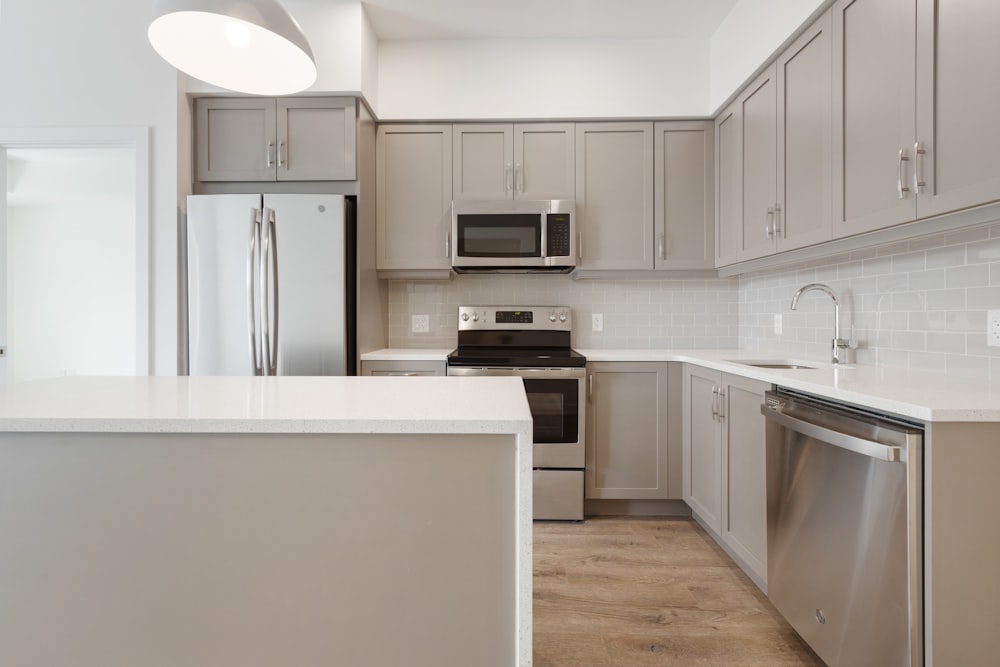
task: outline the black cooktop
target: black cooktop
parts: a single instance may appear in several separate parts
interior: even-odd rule
[[[508,347],[497,348],[483,347],[464,347],[460,346],[448,356],[448,365],[453,366],[480,367],[526,367],[530,368],[547,367],[564,367],[568,368],[585,367],[586,357],[569,348],[530,348]]]

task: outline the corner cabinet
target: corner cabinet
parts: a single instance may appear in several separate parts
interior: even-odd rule
[[[671,384],[678,386],[680,378],[680,365],[675,363],[593,362],[587,365],[588,387],[585,490],[587,499],[681,499],[680,443],[676,437],[671,438],[669,396]]]
[[[832,71],[831,20],[829,12],[823,15],[740,94],[736,101],[720,114],[716,121],[719,166],[717,172],[717,236],[716,262],[718,266],[744,261],[829,240],[831,233],[831,174],[832,164],[831,91]]]
[[[764,392],[771,388],[769,384],[686,364],[683,371],[683,497],[701,523],[715,535],[722,545],[763,589],[766,585],[766,500],[766,468],[765,423],[760,411]]]
[[[436,271],[446,278],[451,267],[450,246],[452,183],[452,126],[448,124],[435,125],[383,125],[379,127],[376,140],[376,172],[377,270],[382,271]]]
[[[196,154],[195,177],[200,182],[337,181],[356,179],[356,136],[357,108],[355,98],[288,97],[284,98],[201,98],[196,100],[195,134]]]
[[[510,199],[541,200],[556,199],[575,200],[575,160],[574,125],[570,123],[540,123],[536,124],[456,124],[453,130],[454,200],[487,200]]]

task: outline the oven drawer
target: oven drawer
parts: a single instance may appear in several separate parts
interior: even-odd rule
[[[543,470],[535,469],[533,480],[533,519],[538,520],[565,520],[582,521],[584,509],[584,474],[582,470]]]

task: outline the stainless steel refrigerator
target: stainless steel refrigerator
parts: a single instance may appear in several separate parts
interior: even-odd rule
[[[189,196],[186,229],[187,363],[189,375],[356,375],[355,360],[356,303],[354,201],[341,195],[309,194],[221,194]]]

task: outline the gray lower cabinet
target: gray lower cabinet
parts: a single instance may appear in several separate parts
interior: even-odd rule
[[[701,523],[713,533],[723,546],[761,587],[766,587],[766,472],[765,425],[760,410],[764,392],[771,388],[769,384],[686,364],[683,371],[683,496]]]
[[[284,98],[199,98],[195,104],[196,181],[205,182],[245,181],[250,182],[285,181],[350,181],[356,179],[356,139],[357,107],[355,97],[288,97]]]
[[[437,270],[446,276],[451,266],[450,247],[452,184],[452,127],[449,123],[423,125],[383,125],[379,127],[376,140],[376,246],[378,270],[411,271]]]
[[[375,360],[369,361],[361,360],[361,375],[366,376],[446,376],[446,361],[408,360]]]
[[[588,400],[586,416],[586,467],[585,486],[587,499],[681,499],[680,438],[672,436],[670,395],[671,387],[677,388],[680,380],[680,364],[664,362],[655,363],[635,362],[592,362],[587,365],[588,385]]]

